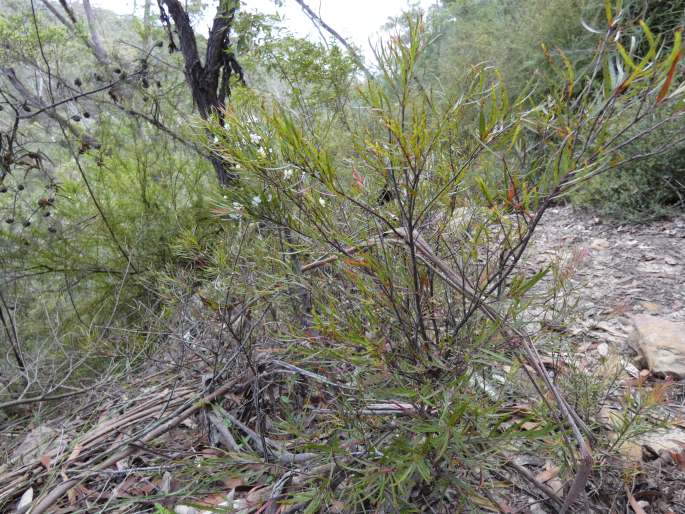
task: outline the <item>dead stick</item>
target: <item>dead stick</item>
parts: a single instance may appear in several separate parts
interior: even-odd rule
[[[211,402],[230,391],[238,381],[238,379],[234,379],[207,396],[199,398],[194,404],[147,433],[133,440],[130,440],[125,443],[126,448],[108,458],[102,462],[94,466],[91,471],[99,471],[105,469],[135,452],[136,448],[128,446],[132,441],[136,440],[143,443],[148,442],[178,425],[180,423],[203,408]],[[82,478],[72,478],[59,484],[48,493],[31,511],[32,514],[41,514],[45,512],[65,494],[82,480]]]
[[[0,403],[0,409],[4,409],[10,407],[26,404],[32,403],[36,403],[46,401],[56,401],[73,396],[80,395],[92,390],[92,388],[85,388],[79,390],[52,396],[47,396],[45,395],[38,397],[19,399],[14,400],[2,403]]]

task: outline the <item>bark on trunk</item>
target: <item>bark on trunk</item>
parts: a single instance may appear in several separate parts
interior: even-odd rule
[[[206,53],[203,63],[200,57],[194,32],[188,14],[179,0],[158,0],[162,22],[168,27],[170,23],[169,17],[173,20],[178,36],[178,47],[173,39],[173,35],[169,29],[170,43],[169,47],[172,51],[180,47],[184,60],[184,73],[194,101],[202,118],[206,121],[216,114],[221,124],[221,115],[227,98],[230,93],[229,80],[232,74],[236,74],[243,83],[242,71],[234,56],[229,51],[229,35],[231,26],[234,19],[237,7],[226,7],[226,2],[220,2],[208,37]],[[228,185],[238,177],[231,170],[229,164],[217,156],[211,156],[210,159],[221,185]]]

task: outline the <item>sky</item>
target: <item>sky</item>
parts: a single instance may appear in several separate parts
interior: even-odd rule
[[[367,56],[371,55],[368,41],[377,42],[380,28],[390,16],[396,16],[411,3],[426,8],[436,2],[435,0],[306,0],[307,5],[320,15],[323,20],[344,37],[361,48]],[[283,7],[277,8],[273,0],[243,0],[243,9],[271,13],[279,13],[284,20],[284,25],[296,35],[304,37],[319,38],[318,33],[295,0],[283,0]],[[111,10],[120,14],[131,14],[135,0],[91,0],[93,5]],[[215,10],[210,8],[205,19],[197,29],[202,33],[206,33]],[[143,0],[137,0],[138,7],[143,4]],[[156,1],[152,7],[156,9]]]

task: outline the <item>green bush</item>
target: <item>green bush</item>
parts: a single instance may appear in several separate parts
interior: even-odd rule
[[[559,83],[552,70],[566,63],[554,61],[560,56],[576,69],[581,70],[590,63],[596,37],[590,30],[600,30],[604,14],[604,2],[600,0],[531,2],[451,0],[431,10],[427,22],[428,31],[433,40],[428,49],[430,57],[424,71],[426,78],[440,88],[452,88],[465,69],[482,62],[492,65],[506,77],[506,84],[513,95],[530,94],[535,104],[552,92]],[[683,152],[681,148],[674,148],[661,155],[636,163],[627,163],[614,173],[599,178],[571,197],[572,202],[581,207],[615,219],[634,222],[652,220],[680,211],[684,207]],[[685,22],[685,0],[625,0],[621,5],[622,40],[626,50],[636,62],[649,51],[649,42],[639,22],[643,19],[660,38],[657,44],[667,47],[673,42],[673,32]],[[651,151],[655,143],[670,139],[678,139],[681,126],[663,127],[658,133],[626,150],[627,156]]]
[[[476,66],[450,93],[425,87],[422,60],[430,55],[421,20],[409,17],[402,33],[379,48],[379,76],[363,85],[350,103],[359,113],[340,127],[340,138],[330,138],[329,121],[255,91],[236,95],[223,123],[212,125],[216,152],[233,164],[241,179],[216,209],[234,235],[215,245],[211,273],[214,301],[229,300],[227,320],[243,319],[232,332],[235,343],[257,354],[265,341],[280,348],[279,358],[317,374],[319,382],[331,386],[322,394],[289,378],[276,378],[272,384],[277,391],[268,407],[271,434],[311,453],[311,467],[335,462],[336,468],[303,484],[286,502],[303,504],[308,512],[325,512],[342,503],[347,511],[414,512],[464,510],[492,507],[494,477],[507,465],[508,455],[532,454],[559,464],[564,480],[583,482],[583,468],[577,457],[587,449],[569,409],[559,421],[566,404],[540,364],[526,328],[540,321],[533,311],[552,319],[565,319],[566,311],[553,301],[559,284],[542,281],[551,269],[522,270],[520,260],[544,212],[553,202],[593,176],[611,172],[624,158],[639,130],[629,113],[682,109],[681,92],[660,104],[653,83],[663,82],[674,54],[652,59],[644,74],[633,69],[629,86],[607,73],[601,75],[607,90],[577,87],[590,81],[586,71],[555,55],[549,96],[539,105],[511,98],[500,75],[487,66]],[[608,386],[602,373],[599,379],[568,376],[556,381],[583,418],[582,424],[595,428],[592,409]],[[614,446],[599,426],[592,444],[598,452]],[[595,58],[627,59],[608,41]],[[527,405],[521,418],[508,411],[512,398]],[[536,348],[559,349],[554,338],[541,335]],[[394,407],[396,416],[386,421],[378,411]],[[626,434],[635,419],[626,414]],[[535,371],[526,378],[526,364]]]
[[[681,145],[666,152],[622,167],[611,174],[598,177],[584,186],[572,196],[572,202],[582,208],[591,210],[616,221],[625,221],[637,223],[653,221],[682,211],[685,206],[685,147]],[[648,153],[657,145],[663,144],[663,137],[655,134],[640,142],[636,142],[631,150],[636,153]],[[668,138],[674,134],[666,134]]]

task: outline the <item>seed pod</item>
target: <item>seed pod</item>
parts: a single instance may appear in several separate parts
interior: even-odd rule
[[[77,77],[74,81],[74,83],[77,87],[81,87],[82,83],[81,79]]]
[[[51,226],[49,227],[48,228],[48,232],[52,233],[56,233],[57,231],[57,229],[55,227]]]
[[[19,191],[23,191],[25,188],[26,187],[22,184],[19,184],[17,187],[17,188]]]
[[[0,193],[6,193],[8,190],[9,189],[5,186],[1,186],[3,187],[0,187]]]
[[[8,218],[4,221],[8,224],[13,224],[15,220],[12,218]]]
[[[50,211],[46,211],[45,213],[44,211],[43,217],[47,218],[51,216],[51,212]]]
[[[161,41],[157,41],[155,45],[156,47],[161,48],[163,45],[163,41],[159,40]]]
[[[26,103],[22,105],[23,109],[23,110],[27,112],[31,112],[31,109]]]
[[[86,118],[90,118],[90,113],[88,111],[84,111],[83,113],[83,117]]]
[[[119,74],[123,71],[121,69],[117,67],[118,68],[114,68],[113,71],[115,74]]]
[[[143,78],[141,82],[142,87],[146,89],[149,87],[149,83],[147,79]]]
[[[72,120],[76,122],[77,122],[81,121],[81,117],[78,115],[74,115],[73,117],[72,115]]]
[[[31,225],[31,221],[30,220],[26,220],[23,222],[23,226],[25,227],[29,227]]]

